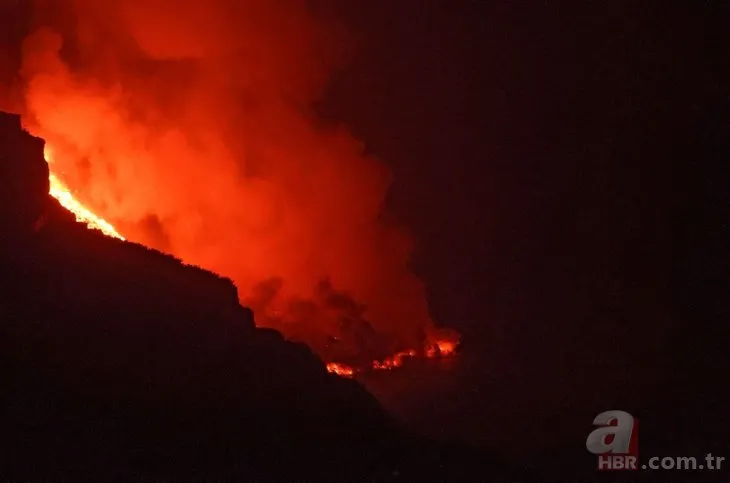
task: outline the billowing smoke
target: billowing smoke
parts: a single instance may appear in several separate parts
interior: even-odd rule
[[[303,0],[78,0],[37,2],[32,33],[24,40],[21,72],[26,127],[52,145],[56,159],[54,169],[85,203],[114,224],[128,238],[171,253],[184,260],[233,278],[243,302],[255,308],[259,324],[274,326],[293,338],[302,339],[328,358],[349,354],[373,356],[408,347],[421,347],[432,330],[423,284],[408,269],[411,242],[404,232],[383,222],[381,214],[391,175],[384,164],[364,154],[363,145],[341,126],[328,125],[318,120],[312,106],[322,94],[329,74],[343,59],[345,40],[341,29],[319,18],[311,3]]]

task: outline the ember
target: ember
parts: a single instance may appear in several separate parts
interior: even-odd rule
[[[401,367],[403,363],[403,359],[406,357],[416,357],[416,350],[406,351],[400,352],[391,357],[381,361],[373,361],[373,370],[390,370],[396,368]]]
[[[406,358],[414,358],[418,356],[417,350],[400,351],[393,356],[380,360],[375,360],[370,368],[364,368],[369,370],[378,371],[391,370],[402,367]],[[449,357],[455,356],[458,341],[444,340],[440,340],[428,347],[422,354],[428,358]],[[327,370],[331,373],[350,378],[354,377],[360,370],[342,363],[331,362],[327,364]]]

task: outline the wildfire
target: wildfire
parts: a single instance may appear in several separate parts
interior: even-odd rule
[[[382,361],[377,361],[377,360],[373,362],[373,370],[388,370],[396,368],[402,366],[404,357],[413,357],[417,354],[415,350],[409,350],[400,352]]]
[[[59,201],[61,205],[75,215],[77,221],[86,224],[89,229],[96,229],[108,236],[122,240],[126,240],[110,223],[94,213],[77,200],[69,188],[53,173],[52,168],[54,159],[51,151],[47,146],[44,151],[44,157],[49,166],[50,171],[49,175],[50,187],[49,194]],[[406,357],[415,357],[418,353],[414,350],[400,351],[393,356],[380,360],[373,361],[371,369],[376,371],[389,370],[401,367]],[[456,343],[448,340],[439,340],[425,348],[424,355],[429,358],[452,356],[456,350]],[[359,369],[337,362],[331,362],[326,364],[327,371],[345,378],[353,378]]]
[[[326,364],[326,367],[328,372],[338,375],[342,377],[350,378],[354,377],[355,369],[349,366],[339,363],[334,362]]]
[[[432,345],[426,349],[426,353],[427,357],[448,356],[454,355],[456,351],[457,344],[453,341],[449,340],[438,340]]]
[[[61,205],[75,215],[77,221],[85,223],[88,228],[100,230],[104,234],[121,240],[125,240],[111,224],[91,211],[75,198],[71,191],[51,170],[49,174],[50,187],[49,194],[59,201]],[[52,152],[47,146],[44,151],[44,157],[50,168],[53,166],[53,157]]]
[[[392,370],[402,366],[405,358],[412,358],[417,356],[417,351],[413,350],[409,350],[399,352],[392,356],[381,360],[374,360],[370,369],[375,371]],[[426,347],[423,353],[427,358],[450,357],[455,355],[458,343],[454,341],[445,339],[436,341],[431,345]],[[332,362],[326,365],[328,372],[344,377],[353,378],[360,370],[342,363]]]

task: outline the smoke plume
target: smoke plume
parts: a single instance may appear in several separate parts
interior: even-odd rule
[[[324,92],[329,74],[344,60],[346,37],[340,27],[319,17],[311,2],[296,0],[186,0],[36,1],[32,32],[23,42],[21,77],[24,88],[24,121],[32,133],[48,140],[56,156],[54,169],[87,205],[111,222],[128,239],[164,250],[186,261],[233,278],[243,302],[256,309],[259,324],[275,327],[290,337],[306,341],[325,357],[383,354],[407,347],[420,347],[433,331],[423,285],[408,269],[411,240],[402,230],[384,223],[381,214],[391,175],[384,163],[364,154],[363,145],[343,127],[320,122],[312,106]]]

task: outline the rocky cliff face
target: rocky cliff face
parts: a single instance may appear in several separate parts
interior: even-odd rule
[[[285,476],[370,476],[390,471],[390,454],[399,454],[403,437],[377,403],[358,383],[328,374],[321,360],[304,345],[286,342],[276,331],[255,328],[252,311],[239,305],[236,287],[228,280],[139,245],[109,238],[78,223],[48,195],[48,168],[43,159],[43,142],[21,131],[19,117],[0,115],[0,220],[2,252],[0,267],[0,386],[4,391],[0,403],[0,476],[5,477],[54,477]]]
[[[0,192],[0,222],[5,229],[2,233],[7,236],[18,234],[31,228],[48,204],[49,178],[48,166],[43,160],[44,141],[31,136],[22,130],[19,116],[2,114],[0,118],[0,178],[2,185]]]

